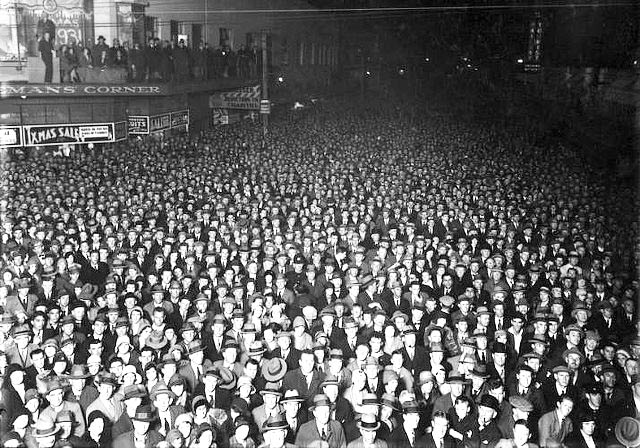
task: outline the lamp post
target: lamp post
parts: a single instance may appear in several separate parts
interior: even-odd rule
[[[268,92],[268,68],[267,35],[267,30],[262,30],[261,38],[262,54],[262,81],[261,110],[263,129],[263,137],[266,137],[268,130],[268,124],[270,108]]]

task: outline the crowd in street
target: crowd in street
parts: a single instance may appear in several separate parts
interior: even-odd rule
[[[201,133],[131,141],[96,152],[75,151],[70,157],[39,157],[1,162],[0,194],[0,370],[2,374],[0,428],[2,447],[50,447],[345,448],[596,448],[640,445],[640,346],[635,255],[638,224],[631,192],[592,168],[574,149],[534,146],[535,137],[517,127],[491,127],[445,115],[407,119],[400,109],[385,104],[351,105],[344,103],[318,105],[317,111],[288,120],[273,120],[267,138],[252,124],[240,124]]]

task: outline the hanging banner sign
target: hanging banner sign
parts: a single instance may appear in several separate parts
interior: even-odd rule
[[[20,126],[2,126],[0,129],[0,147],[18,147],[22,146],[22,131]]]
[[[128,129],[127,124],[129,124],[125,121],[121,121],[123,122],[118,122],[114,124],[114,139],[115,141],[119,141],[126,140],[128,137]]]
[[[212,109],[212,124],[213,126],[222,125],[228,125],[229,123],[229,115],[227,110],[225,109],[215,108],[216,109]]]
[[[189,125],[189,110],[183,110],[185,111],[173,112],[171,114],[171,128],[176,128]]]
[[[98,124],[79,124],[57,125],[45,125],[23,126],[24,142],[24,146],[38,146],[59,145],[65,143],[79,144],[86,143],[105,143],[114,141],[114,123],[100,123]]]
[[[215,94],[210,96],[209,103],[210,108],[239,109],[256,110],[260,110],[261,88],[258,84],[257,86],[245,87],[237,90]]]
[[[128,133],[131,135],[148,135],[150,127],[150,117],[146,116],[128,116]]]
[[[150,117],[149,118],[150,123],[149,128],[149,132],[156,132],[171,128],[171,113],[166,114],[162,114]]]
[[[151,116],[128,116],[128,135],[146,135],[153,133],[175,128],[188,127],[190,122],[189,119],[189,110],[183,110],[181,111],[173,112]]]

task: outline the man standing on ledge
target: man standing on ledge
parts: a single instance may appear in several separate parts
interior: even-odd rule
[[[40,53],[42,59],[45,65],[45,83],[51,83],[53,74],[53,58],[54,50],[53,45],[51,40],[51,36],[49,32],[45,32],[43,36],[40,40],[38,45],[38,49]]]

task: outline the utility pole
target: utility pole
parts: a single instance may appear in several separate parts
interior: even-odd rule
[[[270,106],[268,92],[268,67],[267,36],[267,30],[262,30],[261,38],[262,52],[262,82],[261,107],[260,112],[262,116],[263,132],[263,137],[266,137],[268,132],[268,123],[270,110]]]

